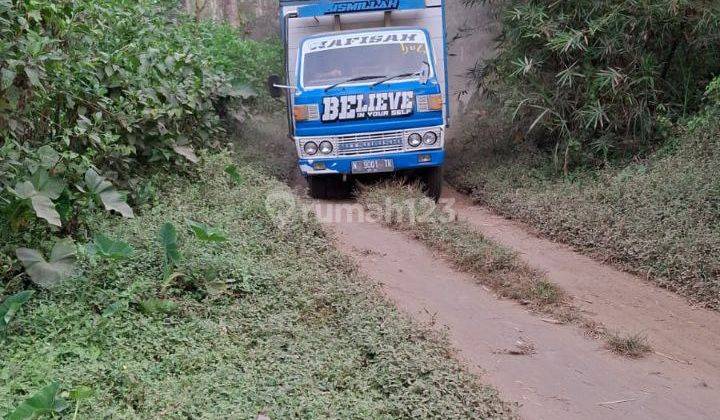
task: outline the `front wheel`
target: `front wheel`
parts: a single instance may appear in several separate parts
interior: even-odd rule
[[[425,170],[422,174],[421,178],[423,186],[423,189],[426,195],[437,202],[440,200],[443,188],[443,167],[433,167]]]

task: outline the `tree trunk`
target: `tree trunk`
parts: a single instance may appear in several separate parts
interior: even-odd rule
[[[223,0],[223,15],[225,22],[236,28],[239,27],[240,22],[238,8],[237,0]]]

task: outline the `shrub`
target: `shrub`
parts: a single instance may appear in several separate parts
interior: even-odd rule
[[[700,107],[704,86],[720,68],[720,51],[717,40],[720,35],[720,3],[688,0],[652,0],[648,1],[594,0],[563,1],[547,0],[465,0],[468,4],[491,3],[499,10],[503,25],[498,57],[480,66],[474,73],[480,84],[507,97],[514,114],[530,117],[529,129],[542,128],[547,132],[557,157],[562,156],[566,175],[572,163],[582,161],[595,163],[615,157],[649,151],[662,134],[667,121],[687,116]]]
[[[258,69],[271,66],[270,53],[256,54],[271,48],[236,39],[231,46],[229,29],[208,24],[197,25],[176,10],[177,4],[166,0],[33,0],[0,0],[0,189],[0,226],[7,241],[36,242],[47,236],[48,224],[72,234],[82,223],[82,212],[97,205],[132,216],[123,196],[111,184],[129,187],[139,171],[151,165],[182,164],[198,160],[194,150],[211,144],[222,129],[220,116],[238,97],[250,94],[242,83],[257,83]],[[94,190],[88,183],[88,172],[96,182]],[[210,42],[215,35],[220,41]]]

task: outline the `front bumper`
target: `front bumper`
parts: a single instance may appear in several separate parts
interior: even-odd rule
[[[299,165],[303,175],[307,176],[324,175],[341,174],[352,175],[352,161],[384,159],[392,159],[394,163],[394,167],[395,171],[409,170],[427,167],[435,167],[443,165],[445,157],[445,152],[442,148],[434,150],[421,150],[410,152],[403,152],[383,154],[375,154],[371,156],[351,156],[316,159],[299,159]],[[316,169],[315,164],[322,164],[325,169]],[[420,155],[430,159],[425,162],[421,162]]]

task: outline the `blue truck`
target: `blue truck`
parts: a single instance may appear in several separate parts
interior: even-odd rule
[[[281,37],[285,51],[285,80],[271,75],[267,83],[274,97],[286,96],[289,133],[297,148],[300,170],[308,182],[310,195],[315,198],[328,198],[348,189],[355,178],[377,173],[407,173],[421,180],[429,196],[438,199],[442,189],[442,168],[445,157],[445,136],[449,123],[447,59],[444,0],[280,0],[280,17]]]

